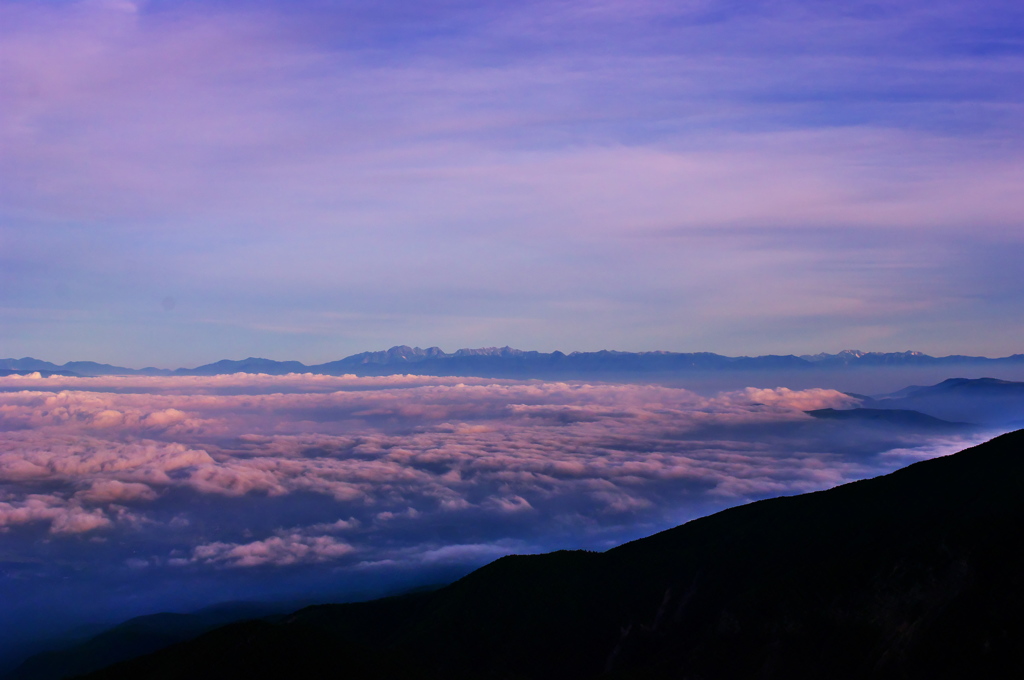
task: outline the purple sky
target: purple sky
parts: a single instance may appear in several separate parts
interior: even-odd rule
[[[251,354],[316,362],[400,343],[446,348],[509,344],[535,350],[656,349],[747,354],[865,350],[1002,355],[1018,352],[1024,317],[1024,6],[1017,0],[939,0],[878,3],[656,1],[436,2],[171,2],[0,0],[0,355],[174,367]]]

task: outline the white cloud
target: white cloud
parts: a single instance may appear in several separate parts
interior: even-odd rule
[[[222,565],[230,567],[284,566],[302,563],[331,561],[353,552],[353,547],[330,536],[304,536],[297,533],[281,536],[273,536],[266,539],[244,544],[236,544],[217,542],[196,546],[192,555],[192,562]]]
[[[100,509],[86,510],[79,505],[56,495],[29,494],[22,499],[14,502],[0,502],[0,529],[6,529],[12,526],[40,522],[49,522],[49,533],[66,535],[82,533],[111,526],[112,522]]]
[[[151,487],[145,484],[130,482],[122,482],[115,479],[98,479],[93,481],[87,489],[77,492],[74,497],[83,502],[97,504],[119,503],[137,501],[152,501],[159,495]]]

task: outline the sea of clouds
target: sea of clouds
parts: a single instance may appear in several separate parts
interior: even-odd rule
[[[850,427],[812,419],[805,410],[856,406],[856,398],[832,390],[746,389],[704,398],[684,389],[641,385],[602,385],[409,376],[371,378],[294,375],[279,377],[241,374],[215,377],[7,378],[0,380],[0,528],[32,527],[53,540],[84,534],[98,537],[184,528],[172,550],[134,557],[133,564],[241,567],[316,561],[386,559],[394,556],[393,525],[434,527],[424,542],[401,540],[398,555],[428,554],[451,544],[435,527],[456,524],[478,544],[511,539],[543,547],[549,534],[564,535],[570,544],[601,545],[601,536],[619,537],[621,527],[658,528],[688,519],[710,507],[828,487],[904,465],[912,449],[934,444],[933,438],[904,432],[862,432],[850,442]],[[316,521],[302,526],[273,526],[273,518],[260,518],[250,527],[243,517],[225,517],[221,536],[188,532],[200,510],[185,502],[196,497],[286,499],[321,496]]]
[[[464,571],[504,554],[567,548],[603,549],[726,507],[766,497],[811,491],[889,471],[918,459],[959,450],[980,439],[977,435],[952,435],[814,419],[805,410],[857,406],[858,398],[830,389],[743,389],[702,396],[682,388],[632,384],[597,384],[412,376],[233,375],[209,377],[0,377],[0,588],[32,610],[48,592],[76,593],[74,583],[93,590],[84,600],[96,612],[117,599],[128,613],[186,605],[190,588],[201,589],[204,602],[217,597],[258,599],[279,592],[268,585],[292,574],[303,587],[344,589],[345,581],[367,574],[403,574],[453,564]]]

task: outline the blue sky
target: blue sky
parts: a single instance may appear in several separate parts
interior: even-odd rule
[[[1024,8],[1017,2],[896,2],[892,3],[696,2],[33,2],[0,0],[0,355],[173,367],[250,354],[315,362],[401,343],[446,348],[508,344],[538,350],[658,349],[746,354],[865,350],[1002,355],[1021,351],[1024,146]]]

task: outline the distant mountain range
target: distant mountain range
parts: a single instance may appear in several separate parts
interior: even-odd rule
[[[497,377],[583,377],[588,376],[772,370],[801,371],[879,367],[978,366],[1024,365],[1024,354],[995,358],[958,355],[935,357],[918,352],[879,353],[845,350],[836,354],[796,355],[768,355],[752,357],[730,357],[712,353],[682,353],[662,351],[638,352],[601,351],[573,353],[525,351],[508,347],[468,349],[447,353],[436,347],[424,349],[402,345],[387,350],[361,353],[323,364],[307,365],[297,361],[279,361],[252,357],[241,360],[223,360],[193,368],[164,369],[152,368],[133,369],[88,361],[73,361],[60,365],[28,357],[17,359],[0,359],[0,375],[37,372],[45,375],[93,376],[116,375],[172,375],[201,376],[240,373],[261,373],[275,375],[294,373],[312,373],[332,375],[352,374],[364,376],[403,374]]]
[[[120,661],[150,653],[180,642],[188,641],[208,631],[236,621],[283,614],[296,608],[292,606],[241,602],[229,603],[215,605],[190,613],[160,613],[136,617],[62,649],[44,652],[31,656],[13,671],[3,676],[3,680],[59,680],[103,668]]]
[[[892,426],[900,428],[914,430],[953,431],[975,429],[976,425],[969,423],[953,422],[937,418],[915,410],[895,409],[856,408],[839,410],[830,408],[806,411],[807,414],[819,419],[862,423],[880,426]]]
[[[361,603],[309,607],[285,616],[234,624],[88,676],[92,680],[243,677],[253,679],[342,677],[354,679],[513,678],[540,680],[600,678],[731,680],[735,678],[916,680],[1023,677],[1024,597],[1024,431],[1017,431],[954,455],[921,462],[888,475],[819,492],[756,502],[728,510],[601,553],[574,551],[501,558],[441,590]]]
[[[1024,426],[1024,383],[990,378],[967,379],[963,378],[951,378],[931,386],[912,386],[878,398],[861,397],[863,411],[891,410],[918,411],[938,419],[949,420],[965,420],[975,424],[991,425]]]

